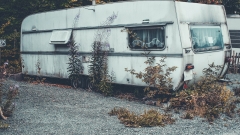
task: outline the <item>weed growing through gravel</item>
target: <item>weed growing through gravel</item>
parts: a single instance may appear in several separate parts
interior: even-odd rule
[[[3,92],[2,90],[2,86],[0,89],[0,118],[4,120],[7,120],[7,116],[8,117],[12,116],[15,106],[14,100],[19,93],[18,88],[19,90],[19,86],[17,85],[13,85],[15,86],[10,86],[9,90],[7,92]],[[5,123],[1,121],[0,122],[0,128],[8,128],[9,126],[10,125]],[[0,84],[1,86],[3,85],[1,84]]]
[[[36,76],[28,76],[28,74],[27,76],[28,72],[23,73],[23,81],[25,81],[29,83],[39,84],[43,84],[45,82],[46,78],[42,77],[41,72],[41,64],[39,59],[38,57],[37,62],[35,65],[35,69],[37,74]],[[24,60],[25,59],[21,58],[22,67],[23,71],[25,66],[24,67],[25,62],[24,64]]]
[[[131,112],[125,108],[119,108],[115,107],[114,109],[109,112],[109,114],[110,116],[115,115],[117,115],[118,119],[122,122],[121,123],[128,127],[147,127],[160,126],[164,126],[167,124],[171,124],[175,122],[175,120],[170,117],[172,116],[164,114],[166,115],[164,115],[155,110],[151,109],[147,111],[144,111],[144,113],[140,115],[138,115],[133,112]]]

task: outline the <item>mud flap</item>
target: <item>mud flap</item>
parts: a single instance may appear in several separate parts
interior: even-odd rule
[[[184,81],[187,81],[193,79],[193,70],[185,70],[184,73]]]

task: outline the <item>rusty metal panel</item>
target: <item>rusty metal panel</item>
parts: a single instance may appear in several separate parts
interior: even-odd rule
[[[46,76],[53,77],[64,78],[68,78],[67,68],[68,66],[67,64],[68,56],[64,55],[37,55],[27,54],[23,54],[21,55],[24,60],[24,64],[23,62],[24,67],[22,72],[25,74],[32,75]],[[39,66],[37,67],[38,62],[39,62]],[[40,69],[37,68],[39,67]]]

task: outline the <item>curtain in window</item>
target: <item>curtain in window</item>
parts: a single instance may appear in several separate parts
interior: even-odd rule
[[[208,27],[210,28],[202,27],[192,27],[191,30],[192,42],[194,50],[195,49],[199,48],[203,48],[217,46],[222,47],[223,43],[222,34],[220,28],[216,27]]]
[[[136,37],[132,37],[132,40],[130,41],[133,48],[163,48],[164,46],[164,32],[163,28],[158,28],[154,29],[153,28],[149,29],[143,29],[133,30],[133,31],[136,35]]]

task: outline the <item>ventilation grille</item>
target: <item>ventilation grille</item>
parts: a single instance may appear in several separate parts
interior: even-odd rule
[[[240,48],[240,30],[232,30],[228,31],[230,32],[231,43],[233,48]]]

